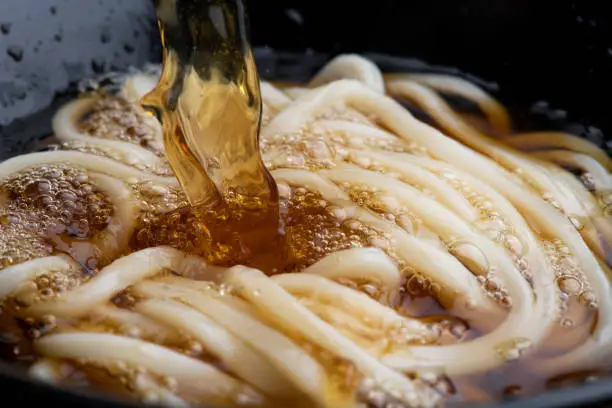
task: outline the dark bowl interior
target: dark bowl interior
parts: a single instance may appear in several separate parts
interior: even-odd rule
[[[387,0],[359,4],[347,1],[256,0],[246,1],[251,17],[252,36],[261,76],[284,80],[305,80],[333,55],[344,52],[359,52],[371,57],[385,71],[430,71],[449,72],[475,79],[511,107],[519,127],[563,129],[586,137],[611,151],[612,147],[612,119],[606,99],[612,92],[609,74],[612,70],[612,16],[604,11],[605,2],[583,0],[576,2],[561,0],[429,0],[425,1]],[[32,149],[38,140],[50,133],[50,117],[59,105],[74,95],[78,80],[114,70],[122,70],[160,59],[160,49],[151,0],[22,0],[0,2],[0,160]],[[18,369],[0,364],[0,406],[11,402],[57,404],[66,407],[128,407],[119,402],[79,391],[63,391],[26,379]],[[612,406],[612,383],[601,383],[566,389],[515,402],[508,402],[504,406],[543,407]]]

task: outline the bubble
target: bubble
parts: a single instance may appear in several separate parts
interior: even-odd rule
[[[580,231],[584,229],[584,224],[581,220],[583,217],[578,216],[574,215],[569,215],[568,218],[569,220],[575,228],[579,231]]]
[[[372,165],[372,160],[369,158],[354,154],[351,154],[350,158],[351,162],[363,168],[368,168]]]
[[[144,148],[158,155],[162,155],[163,153],[160,147],[156,145],[157,131],[156,122],[152,122],[149,116],[145,113],[136,105],[123,98],[119,95],[108,95],[103,98],[99,98],[93,103],[91,114],[83,121],[79,123],[79,130],[94,137],[124,141],[132,143]],[[137,168],[147,172],[147,167],[139,163],[131,165]],[[111,81],[116,80],[111,78]]]
[[[438,374],[437,374],[433,372],[419,372],[418,374],[418,378],[424,381],[429,383],[433,383],[437,381],[438,379]]]
[[[398,225],[408,233],[412,235],[418,235],[420,227],[420,222],[414,215],[410,214],[403,214],[398,217],[396,217],[396,221]]]
[[[204,350],[204,349],[201,343],[194,341],[189,341],[187,347],[190,353],[197,355],[202,353]]]
[[[440,297],[442,294],[442,285],[438,284],[439,283],[432,282],[430,286],[430,293],[436,297]]]
[[[450,379],[446,378],[438,378],[433,384],[434,389],[443,395],[445,395],[449,396],[455,393],[455,388],[453,384]]]
[[[526,278],[525,274],[529,274],[529,264],[528,260],[524,257],[520,257],[515,259],[515,264],[517,267]]]
[[[56,317],[52,315],[43,315],[41,319],[41,324],[42,324],[47,327],[51,326],[55,326],[56,322]]]
[[[370,238],[369,242],[372,246],[385,250],[389,249],[390,245],[389,241],[386,239],[381,237],[375,236],[374,236]]]
[[[610,191],[604,191],[597,194],[600,202],[603,206],[607,206],[612,205],[612,192]]]
[[[277,186],[279,195],[281,198],[285,198],[287,199],[291,198],[291,196],[292,192],[290,187],[286,184],[282,183],[278,183]]]
[[[463,339],[469,329],[469,328],[466,323],[458,320],[452,323],[449,330],[450,333],[459,340]]]
[[[485,280],[485,287],[487,291],[495,292],[501,289],[501,283],[495,278],[490,278]]]
[[[160,398],[158,394],[156,392],[152,391],[147,391],[145,392],[144,392],[141,398],[141,399],[144,404],[151,405],[155,405],[159,403],[160,402]]]
[[[461,262],[476,275],[487,275],[490,270],[490,265],[488,259],[482,250],[474,244],[466,241],[456,241],[447,245],[450,252]]]
[[[496,217],[491,216],[487,217],[486,222],[487,226],[491,229],[499,231],[499,232],[504,231],[508,229],[508,227],[505,222],[501,219],[497,217]]]
[[[408,278],[405,286],[408,293],[414,296],[417,296],[429,291],[430,286],[430,282],[427,278],[422,275],[418,274],[414,274]]]
[[[512,234],[506,233],[503,237],[504,246],[511,252],[515,254],[520,256],[524,255],[524,251],[525,249],[519,238]]]
[[[123,334],[128,337],[137,338],[141,337],[142,335],[142,331],[139,327],[129,326],[131,327],[127,327],[123,330]]]
[[[561,291],[569,295],[577,295],[581,293],[583,286],[579,279],[573,276],[563,275],[557,278],[557,283]]]
[[[592,309],[596,309],[598,306],[597,297],[593,292],[589,291],[583,291],[579,296],[579,300],[588,307]]]
[[[397,199],[393,196],[383,195],[385,196],[380,196],[378,200],[385,210],[390,212],[393,213],[398,213],[401,209],[401,205]]]
[[[364,284],[359,287],[359,289],[368,295],[373,298],[377,297],[379,293],[379,289],[375,286],[371,284]]]
[[[340,207],[330,206],[328,209],[329,213],[340,222],[341,222],[345,221],[348,217],[348,213],[344,209]]]
[[[41,331],[37,329],[33,328],[28,330],[28,336],[32,339],[37,339],[41,337]]]
[[[153,196],[164,196],[170,193],[169,189],[161,185],[153,184],[148,184],[146,188],[142,190]]]
[[[178,382],[176,378],[168,376],[165,376],[162,381],[163,385],[167,388],[172,391],[176,391],[176,390],[178,386]]]
[[[510,361],[518,359],[524,351],[531,347],[531,340],[524,338],[519,338],[517,339],[511,339],[502,343],[498,344],[495,349],[499,356],[506,361]]]

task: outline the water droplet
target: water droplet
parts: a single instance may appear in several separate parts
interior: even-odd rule
[[[7,49],[7,53],[14,61],[19,62],[23,59],[23,49],[20,47],[16,46],[12,45],[14,46],[9,46]]]
[[[123,49],[124,47],[125,52],[129,54],[133,53],[135,49],[134,48],[132,45],[128,44],[124,44]]]
[[[569,215],[568,218],[569,220],[575,228],[579,231],[581,231],[583,228],[584,230],[584,224],[581,220],[582,217],[574,215]]]
[[[285,11],[285,13],[289,19],[290,19],[294,22],[299,25],[301,25],[305,22],[302,16],[296,9],[290,8]]]
[[[91,62],[91,67],[95,74],[96,73],[103,73],[105,69],[105,61],[98,59],[93,59]]]
[[[4,23],[0,24],[0,32],[5,35],[8,35],[10,32],[11,27],[11,23]]]
[[[100,39],[103,44],[109,43],[111,41],[112,37],[110,32],[105,27],[102,32],[100,36]]]

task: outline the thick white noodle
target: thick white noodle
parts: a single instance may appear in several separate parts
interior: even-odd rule
[[[387,74],[384,79],[399,80],[411,80],[432,88],[440,92],[457,95],[476,103],[489,120],[493,127],[501,131],[503,135],[508,135],[511,131],[511,122],[510,117],[505,107],[489,94],[481,88],[470,82],[460,78],[445,75],[429,74]]]
[[[36,342],[36,350],[47,357],[74,359],[82,359],[117,360],[143,367],[158,375],[167,376],[174,378],[179,381],[181,387],[189,394],[219,402],[235,400],[236,396],[243,394],[249,395],[255,399],[259,398],[253,390],[215,368],[211,365],[183,355],[167,348],[139,340],[103,333],[60,333],[47,336]]]
[[[48,164],[59,163],[70,164],[93,172],[105,174],[119,179],[125,181],[132,179],[141,180],[151,180],[165,185],[177,183],[175,177],[165,177],[154,175],[108,158],[98,156],[81,152],[73,151],[53,151],[47,152],[33,153],[12,158],[0,163],[0,179],[4,179],[11,174],[16,173],[30,167]]]
[[[589,141],[574,135],[558,132],[535,132],[529,133],[516,134],[504,140],[504,142],[522,150],[531,151],[563,149],[585,154],[595,159],[609,171],[612,171],[612,160],[607,153]]]
[[[61,108],[53,118],[52,128],[55,135],[60,141],[65,142],[75,141],[85,143],[94,147],[98,146],[105,147],[121,156],[121,162],[131,165],[147,165],[153,168],[159,168],[162,164],[160,158],[150,151],[135,145],[133,143],[116,140],[97,138],[82,132],[76,128],[76,124],[80,118],[92,109],[92,105],[96,102],[96,97],[90,97],[86,98],[80,98],[65,105]],[[162,149],[161,140],[161,129],[158,123],[152,118],[145,116],[152,123],[158,134],[157,138],[158,142],[157,148]]]
[[[254,305],[274,323],[291,331],[298,331],[304,338],[330,352],[351,361],[360,371],[376,382],[379,387],[413,407],[420,407],[433,401],[433,396],[423,399],[424,390],[417,390],[415,385],[403,375],[383,365],[378,361],[327,323],[321,320],[301,304],[292,296],[258,270],[237,266],[228,270],[226,280],[233,285],[236,291]]]
[[[180,251],[169,247],[156,247],[142,250],[120,258],[101,270],[96,276],[74,290],[64,294],[57,298],[37,303],[28,309],[28,313],[39,315],[47,314],[64,317],[81,317],[86,315],[94,308],[105,304],[121,291],[128,287],[133,285],[142,280],[158,274],[166,269],[179,273],[192,274],[191,269],[206,268],[205,260],[192,255],[187,255]]]
[[[68,257],[60,256],[52,256],[48,257],[33,259],[20,264],[13,265],[2,270],[0,274],[0,302],[8,296],[14,293],[22,284],[32,280],[39,276],[54,272],[67,272],[73,268],[78,268],[75,262]]]
[[[249,383],[268,394],[273,396],[284,397],[290,396],[293,390],[289,383],[259,354],[253,351],[250,347],[205,316],[195,310],[176,301],[162,300],[148,300],[137,305],[135,310],[160,321],[178,330],[191,334],[196,340],[201,342],[209,352],[221,359],[228,368]]]
[[[590,174],[593,180],[596,190],[608,190],[612,189],[612,180],[608,171],[601,163],[591,156],[583,153],[578,153],[565,150],[549,150],[545,151],[538,151],[531,153],[534,157],[553,162],[563,167],[580,170]]]
[[[334,81],[340,79],[355,79],[371,89],[382,93],[385,89],[384,79],[380,71],[376,65],[369,60],[357,55],[341,55],[329,61],[309,82],[309,87],[317,87]]]

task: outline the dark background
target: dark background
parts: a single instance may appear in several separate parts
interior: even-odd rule
[[[252,37],[261,73],[268,78],[305,79],[329,57],[342,52],[389,54],[410,58],[400,61],[374,55],[383,70],[424,69],[419,60],[438,66],[454,67],[499,85],[498,96],[512,107],[519,118],[528,116],[532,125],[553,128],[565,128],[599,142],[610,141],[612,132],[612,111],[609,100],[612,93],[612,19],[605,0],[385,0],[357,2],[353,0],[246,0],[251,15]],[[75,81],[93,75],[159,60],[159,43],[150,0],[0,0],[0,160],[28,149],[35,139],[48,133],[50,116],[56,107],[72,95]],[[61,404],[65,407],[83,406],[83,400],[72,394],[54,392],[52,388],[31,385],[17,379],[0,363],[1,406],[29,403]],[[553,399],[543,396],[524,406],[579,406],[581,398],[599,399],[612,394],[607,384],[597,384],[580,393],[568,389]],[[94,404],[90,402],[86,406],[109,406],[103,402]]]
[[[253,0],[246,2],[251,15],[252,39],[255,46],[268,48],[258,51],[262,75],[306,78],[327,56],[343,52],[376,52],[416,58],[433,64],[455,67],[500,85],[502,100],[517,108],[519,116],[539,101],[531,111],[566,122],[579,122],[581,126],[569,126],[574,133],[585,133],[597,142],[612,131],[611,111],[607,100],[612,90],[612,16],[606,10],[606,0],[383,0],[371,1]],[[0,159],[25,148],[34,133],[44,134],[52,107],[43,111],[59,93],[65,92],[74,81],[109,70],[121,70],[131,65],[140,66],[147,60],[159,60],[159,49],[151,0],[0,0],[0,139],[6,142]],[[398,69],[397,65],[381,62],[382,69]],[[280,50],[298,53],[287,56],[272,53]],[[560,127],[554,123],[545,122],[547,127]],[[279,69],[284,64],[292,67]],[[38,116],[27,116],[42,111]]]

